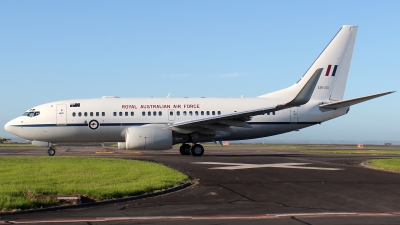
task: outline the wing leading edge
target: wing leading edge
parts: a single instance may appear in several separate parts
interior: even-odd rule
[[[252,116],[262,115],[267,113],[281,110],[305,104],[309,101],[317,84],[319,78],[322,72],[323,68],[318,68],[314,73],[293,99],[287,103],[279,104],[275,106],[266,107],[231,113],[196,119],[178,122],[173,123],[169,124],[170,129],[183,133],[190,133],[198,131],[203,128],[208,129],[215,130],[228,131],[230,130],[229,126],[250,128],[252,126],[245,121],[250,120]]]

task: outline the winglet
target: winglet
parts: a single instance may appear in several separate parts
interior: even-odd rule
[[[299,106],[305,104],[310,100],[313,93],[315,89],[323,70],[323,68],[318,68],[304,86],[302,88],[295,98],[291,101],[287,103],[280,105],[277,106],[277,108],[283,107],[287,108],[290,107]]]

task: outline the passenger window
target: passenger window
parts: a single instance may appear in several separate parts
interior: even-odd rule
[[[122,112],[119,112],[119,116],[122,116],[123,115]]]
[[[142,116],[145,116],[145,111],[143,111],[142,114]]]
[[[149,110],[148,112],[148,116],[151,116],[151,112]]]
[[[128,116],[128,112],[125,112],[125,116]]]
[[[215,111],[212,111],[212,115],[215,115]]]
[[[134,116],[134,112],[131,112],[131,116]]]
[[[157,112],[155,111],[153,111],[153,116],[156,116],[157,114]]]
[[[218,111],[218,115],[221,115],[221,111]]]
[[[159,116],[162,116],[162,112],[160,111],[158,112]]]
[[[74,113],[73,111],[72,116],[75,117],[76,115],[75,111]]]
[[[99,115],[99,112],[96,112],[96,117],[100,116]]]
[[[102,116],[105,116],[105,112],[102,112]]]
[[[112,113],[114,114],[112,115],[117,116],[117,113],[115,112]]]
[[[180,116],[180,111],[177,111],[177,116]]]
[[[210,115],[210,113],[211,112],[207,111],[207,115]]]
[[[201,115],[204,115],[204,111],[201,111]]]
[[[82,115],[81,111],[80,113],[79,111],[78,116],[81,117]]]
[[[193,115],[191,110],[190,112],[189,110],[189,115],[192,116]]]
[[[195,115],[198,116],[198,111],[195,111]]]
[[[87,117],[88,113],[86,112],[84,112],[84,116]]]
[[[186,116],[187,115],[186,111],[183,111],[183,116]]]
[[[170,111],[170,116],[173,116],[173,111]]]
[[[94,113],[93,115],[93,112],[90,112],[90,116],[93,117]]]

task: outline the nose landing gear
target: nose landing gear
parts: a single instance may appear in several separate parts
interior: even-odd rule
[[[56,152],[55,146],[54,148],[53,146],[49,148],[47,152],[49,156],[54,156]]]

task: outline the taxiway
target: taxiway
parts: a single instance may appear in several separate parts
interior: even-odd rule
[[[194,184],[180,191],[160,196],[138,200],[78,208],[30,213],[6,214],[0,215],[0,223],[46,223],[100,224],[104,222],[127,223],[175,224],[179,222],[186,224],[241,224],[245,222],[255,224],[265,224],[266,220],[279,224],[383,224],[400,223],[400,174],[365,168],[359,164],[370,159],[399,156],[320,154],[307,154],[300,152],[308,146],[293,148],[289,146],[272,148],[246,146],[206,147],[206,153],[203,157],[181,156],[177,148],[166,151],[124,151],[113,148],[103,149],[96,146],[63,146],[58,148],[56,156],[113,157],[154,161],[173,168],[189,175],[194,180]],[[0,157],[9,156],[46,156],[46,149],[37,147],[23,147],[21,148],[0,148]]]

